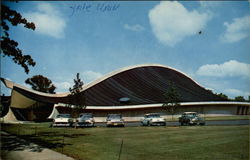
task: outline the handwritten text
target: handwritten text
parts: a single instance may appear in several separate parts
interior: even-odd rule
[[[94,4],[88,3],[83,3],[81,4],[70,6],[71,11],[71,15],[69,16],[72,16],[77,13],[84,12],[89,12],[93,11],[102,12],[114,12],[118,10],[119,7],[120,9],[120,4],[104,3],[98,3]]]

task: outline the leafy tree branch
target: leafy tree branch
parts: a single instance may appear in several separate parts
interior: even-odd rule
[[[166,112],[171,114],[172,116],[172,121],[173,119],[173,115],[177,113],[177,112],[180,108],[181,106],[179,102],[180,102],[181,97],[179,93],[177,91],[175,87],[173,82],[171,80],[169,83],[169,86],[165,94],[164,93],[165,100],[162,106],[163,108]]]
[[[30,55],[25,55],[23,54],[21,49],[18,48],[18,42],[17,42],[9,37],[9,33],[8,32],[10,28],[8,24],[11,24],[12,26],[16,26],[19,24],[23,24],[25,28],[35,30],[35,25],[33,22],[29,22],[24,18],[23,18],[21,14],[16,11],[11,9],[7,6],[1,2],[1,31],[2,29],[1,36],[1,50],[0,54],[3,54],[3,56],[11,57],[14,63],[21,65],[22,68],[24,68],[26,74],[30,73],[29,72],[29,66],[35,66],[36,62],[32,59]]]
[[[48,79],[48,78],[41,75],[36,75],[30,78],[26,79],[25,83],[31,86],[32,88],[32,89],[42,92],[46,93],[50,93],[55,94],[55,90],[56,88],[50,79]]]

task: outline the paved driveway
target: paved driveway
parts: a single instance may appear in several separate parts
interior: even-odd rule
[[[250,120],[214,120],[216,121],[212,120],[208,120],[210,121],[206,121],[206,125],[212,126],[219,125],[249,125]],[[141,126],[141,123],[139,122],[126,122],[125,125],[126,126],[134,127],[139,126]],[[180,123],[178,122],[167,122],[167,126],[173,126],[180,125]],[[104,127],[106,126],[106,123],[96,123],[95,125],[97,126]]]

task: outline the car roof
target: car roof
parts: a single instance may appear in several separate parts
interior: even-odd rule
[[[196,113],[198,112],[184,112],[185,114]]]

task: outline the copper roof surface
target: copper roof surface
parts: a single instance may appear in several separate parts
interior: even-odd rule
[[[119,100],[124,97],[130,98],[129,105],[152,104],[160,103],[164,103],[164,94],[169,86],[168,87],[169,81],[173,81],[175,86],[181,97],[181,102],[194,102],[213,101],[217,101],[224,100],[204,88],[184,73],[172,68],[166,66],[160,65],[136,65],[138,66],[127,67],[110,73],[103,77],[84,86],[82,91],[86,96],[86,106],[120,106],[122,105]],[[12,89],[28,97],[37,101],[45,102],[50,103],[69,103],[67,95],[69,93],[59,94],[46,94],[31,90],[16,84],[12,85]]]

